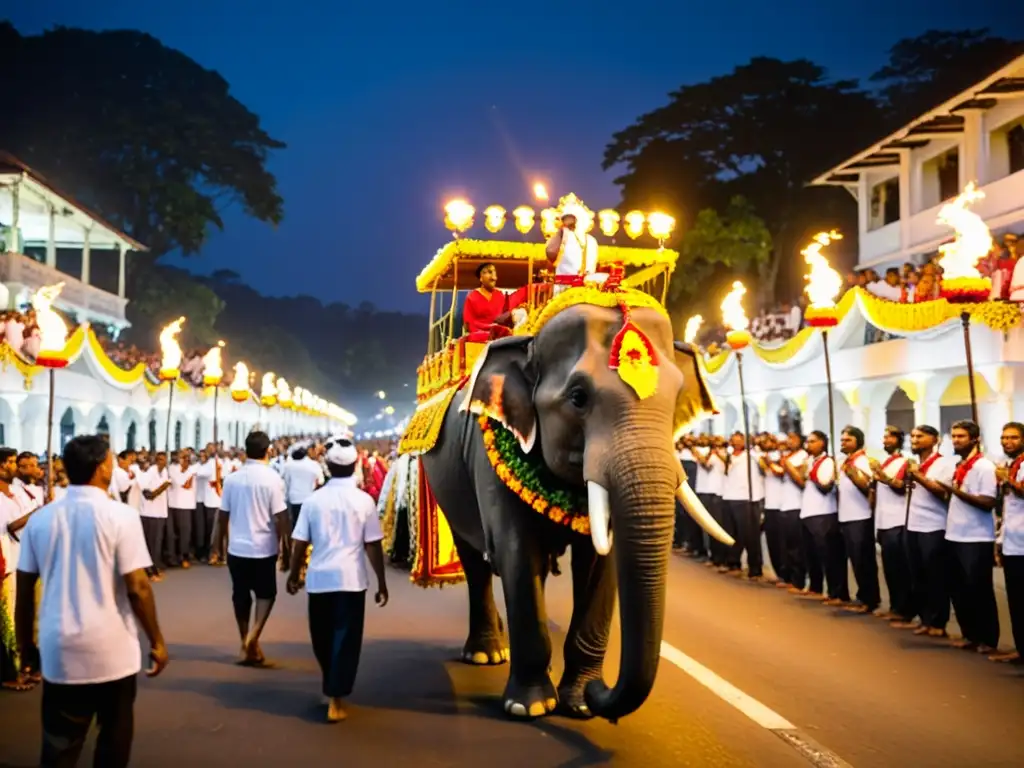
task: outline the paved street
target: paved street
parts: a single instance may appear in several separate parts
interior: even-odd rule
[[[349,721],[335,725],[323,724],[316,670],[306,635],[304,598],[281,595],[263,646],[278,669],[248,670],[232,664],[237,643],[231,618],[227,570],[202,567],[175,573],[156,587],[160,617],[171,648],[172,664],[160,679],[140,683],[134,763],[140,766],[218,765],[503,766],[806,766],[812,758],[818,765],[889,766],[1007,766],[1024,764],[1024,669],[1001,666],[889,628],[877,619],[854,616],[716,574],[694,562],[673,557],[663,658],[655,691],[643,709],[614,726],[602,721],[580,723],[553,717],[531,725],[507,722],[499,711],[506,668],[476,669],[454,661],[466,631],[464,588],[425,591],[409,586],[403,572],[389,571],[392,600],[386,610],[368,606],[367,641]],[[39,693],[21,694],[0,693],[0,766],[32,766],[39,744]],[[569,576],[552,579],[548,601],[557,649],[570,613]],[[615,645],[607,675],[614,676]]]

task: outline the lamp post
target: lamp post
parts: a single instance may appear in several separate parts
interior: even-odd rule
[[[827,388],[830,452],[834,460],[836,450],[834,408],[834,389],[831,371],[830,356],[828,341],[828,329],[836,326],[838,322],[835,300],[842,288],[842,276],[830,266],[828,260],[821,252],[824,247],[842,238],[841,234],[833,230],[816,234],[811,244],[800,252],[811,269],[805,277],[807,283],[805,290],[811,302],[805,313],[805,321],[808,326],[821,329]]]
[[[727,329],[726,342],[736,354],[738,376],[741,399],[741,408],[745,439],[746,470],[748,487],[748,515],[751,520],[755,519],[752,479],[752,449],[742,364],[743,359],[742,350],[751,344],[751,335],[747,329],[749,322],[742,305],[742,298],[746,292],[745,286],[740,281],[735,281],[730,292],[722,302],[721,307],[723,322]]]
[[[979,260],[991,250],[993,242],[988,227],[981,218],[967,207],[985,196],[983,192],[977,189],[974,182],[970,182],[959,196],[941,207],[937,221],[954,229],[955,237],[953,242],[938,246],[941,256],[939,264],[943,271],[940,293],[949,303],[963,306],[960,315],[962,327],[969,384],[972,418],[975,423],[979,422],[974,377],[973,357],[970,336],[970,311],[967,306],[987,301],[991,291],[991,279],[981,275],[976,266]]]
[[[173,395],[175,383],[180,376],[180,366],[182,358],[182,352],[176,336],[180,333],[186,317],[182,316],[162,329],[159,338],[162,358],[159,373],[160,381],[168,381],[168,390],[169,394],[166,427],[165,452],[170,455]]]
[[[40,349],[36,359],[37,364],[47,369],[49,389],[47,420],[47,467],[46,498],[48,503],[53,500],[54,466],[52,443],[55,401],[55,369],[66,367],[68,363],[66,348],[68,331],[63,319],[52,309],[52,305],[65,285],[61,282],[54,285],[41,287],[33,296],[32,303],[40,332]]]

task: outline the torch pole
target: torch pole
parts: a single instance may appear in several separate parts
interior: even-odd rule
[[[835,433],[834,400],[833,387],[828,340],[828,333],[827,329],[823,329],[821,335],[823,346],[824,357],[827,387],[827,396],[829,427],[829,453],[835,461]]]
[[[169,379],[168,382],[169,389],[168,410],[166,424],[166,430],[165,451],[169,457],[170,456],[171,434],[172,408],[175,383],[175,379]]]
[[[975,386],[972,348],[970,334],[970,315],[967,311],[963,311],[960,316],[962,326],[968,375],[970,400],[971,404],[972,421],[979,424],[976,391]]]
[[[219,450],[218,439],[218,402],[219,384],[214,385],[213,412],[213,440]]]
[[[741,407],[745,438],[746,467],[748,486],[748,519],[754,524],[759,526],[759,521],[754,507],[752,477],[752,449],[745,391],[742,362],[742,354],[738,349],[736,353],[737,363],[737,368],[741,398]]]
[[[49,390],[48,407],[47,430],[47,471],[46,498],[48,503],[53,500],[54,472],[54,461],[52,447],[53,428],[55,404],[55,368],[49,368]]]

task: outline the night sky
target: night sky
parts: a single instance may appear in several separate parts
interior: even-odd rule
[[[666,100],[666,94],[680,85],[728,71],[753,56],[807,57],[828,67],[836,77],[865,76],[879,66],[893,41],[934,28],[990,27],[995,31],[1017,16],[1009,10],[1017,1],[880,0],[840,1],[781,0],[771,3],[737,0],[697,5],[675,1],[548,3],[423,2],[346,0],[178,0],[158,3],[133,0],[40,0],[20,3],[10,19],[24,35],[58,24],[95,29],[131,28],[146,31],[226,77],[238,99],[260,116],[269,133],[289,145],[270,160],[285,200],[285,222],[276,230],[229,211],[224,232],[214,234],[201,256],[182,262],[197,272],[230,267],[257,289],[275,295],[306,293],[327,301],[370,302],[387,309],[423,309],[412,285],[415,274],[449,236],[441,223],[440,205],[453,193],[466,194],[479,210],[493,202],[510,209],[529,200],[532,179],[545,179],[554,197],[574,190],[593,210],[618,203],[613,173],[600,170],[603,149],[612,133]]]

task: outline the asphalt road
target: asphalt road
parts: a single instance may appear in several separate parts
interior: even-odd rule
[[[161,678],[140,683],[133,764],[139,766],[393,766],[578,767],[607,764],[633,766],[1019,766],[1024,764],[1024,669],[992,664],[979,657],[889,628],[877,619],[846,614],[711,572],[695,562],[673,557],[662,664],[655,690],[643,709],[615,725],[550,718],[531,724],[507,722],[499,707],[507,668],[472,668],[456,661],[466,628],[464,588],[424,591],[409,585],[403,572],[390,571],[391,604],[383,610],[368,605],[367,638],[349,720],[335,725],[324,724],[317,671],[307,639],[304,597],[281,596],[268,626],[263,649],[279,668],[258,671],[233,665],[237,641],[231,616],[227,570],[202,567],[172,573],[157,588],[159,615],[171,649],[172,664]],[[0,693],[0,766],[33,766],[39,743],[39,693]],[[559,649],[570,612],[569,575],[550,581],[548,602],[555,646]],[[614,675],[618,644],[612,647],[606,676]]]

